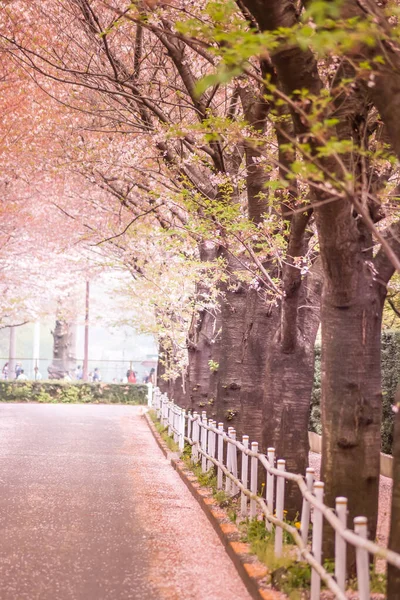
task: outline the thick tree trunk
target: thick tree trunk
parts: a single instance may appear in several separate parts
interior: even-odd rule
[[[54,331],[52,333],[54,341],[53,344],[53,358],[52,363],[48,366],[49,379],[63,379],[67,374],[72,375],[76,367],[76,358],[75,354],[76,338],[76,325],[57,318]]]
[[[391,520],[389,543],[389,548],[395,552],[400,553],[400,389],[398,389],[396,396],[396,402],[395,407],[397,411],[395,418],[393,454],[393,490],[392,497]],[[400,570],[388,564],[388,577],[387,600],[400,600]]]
[[[250,436],[250,441],[256,441],[261,445],[263,405],[263,388],[265,373],[265,361],[267,346],[274,330],[273,314],[269,309],[262,294],[239,283],[235,290],[227,292],[221,309],[222,315],[222,328],[220,352],[221,356],[219,372],[216,413],[218,422],[223,422],[225,427],[231,426],[235,428],[238,440],[245,434]]]
[[[257,441],[261,450],[263,450],[262,435],[265,411],[264,406],[264,383],[267,377],[265,373],[267,350],[276,326],[276,313],[268,307],[264,299],[257,290],[252,289],[247,292],[245,317],[243,334],[241,344],[241,369],[240,410],[242,417],[243,433],[250,436],[250,442]]]
[[[218,340],[220,325],[220,316],[217,312],[205,310],[196,315],[197,322],[195,334],[191,336],[188,346],[188,356],[189,360],[188,369],[188,379],[187,384],[188,404],[193,411],[201,411],[210,409],[214,404],[216,396],[217,376],[216,365],[218,365],[218,352],[219,344]]]
[[[291,303],[293,299],[286,296],[277,309],[281,321],[275,331],[274,339],[269,346],[266,361],[264,400],[263,449],[274,446],[277,458],[286,459],[286,469],[292,472],[304,474],[308,464],[308,454],[309,450],[308,431],[310,405],[314,374],[314,346],[320,320],[320,301],[322,280],[319,263],[313,269],[301,283],[295,306],[297,316],[292,315],[290,321],[283,323],[290,315],[292,305],[288,312],[285,303]],[[293,519],[301,512],[302,497],[296,485],[287,485],[285,507],[288,511],[288,518]],[[287,325],[294,330],[291,343],[285,333]]]
[[[341,294],[339,281],[325,285],[322,302],[322,354],[321,358],[322,382],[322,426],[323,430],[322,477],[326,487],[325,503],[329,506],[334,506],[336,497],[345,495],[348,499],[350,525],[355,516],[367,516],[370,539],[375,539],[377,519],[380,461],[380,434],[382,406],[380,356],[381,321],[385,287],[374,280],[371,272],[360,253],[353,265],[353,276],[347,280],[347,290]],[[327,536],[324,557],[331,557],[333,552],[333,539]],[[350,570],[355,566],[350,556]]]
[[[219,359],[220,316],[219,307],[212,306],[208,299],[210,291],[206,285],[199,283],[196,290],[196,299],[198,308],[193,317],[187,340],[188,354],[187,388],[188,406],[194,411],[200,412],[204,410],[208,410],[210,418],[215,403],[217,383],[217,367]],[[213,261],[217,258],[219,247],[211,243],[205,241],[199,248],[200,258],[204,263]]]
[[[216,403],[216,416],[218,422],[223,422],[225,427],[231,426],[236,429],[238,437],[245,433],[251,433],[243,430],[243,415],[241,409],[240,396],[242,372],[242,344],[245,325],[247,293],[246,286],[231,279],[226,285],[221,303],[221,326],[220,357],[218,373],[218,381]]]

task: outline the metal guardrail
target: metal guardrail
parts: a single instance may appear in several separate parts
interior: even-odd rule
[[[148,404],[156,410],[157,417],[168,430],[182,452],[186,441],[192,448],[192,461],[197,462],[201,461],[202,471],[207,472],[214,464],[217,472],[217,487],[232,496],[240,493],[240,511],[242,517],[256,518],[257,505],[265,517],[266,527],[270,530],[275,526],[275,555],[280,556],[283,550],[283,531],[289,532],[298,548],[299,557],[309,563],[312,569],[311,582],[311,600],[319,600],[322,580],[339,600],[346,600],[346,559],[347,543],[355,548],[359,600],[370,600],[370,588],[369,554],[380,558],[400,569],[400,555],[367,539],[367,517],[359,516],[354,519],[354,531],[347,528],[347,498],[337,497],[334,511],[323,503],[324,482],[314,480],[314,469],[308,468],[304,476],[285,471],[285,461],[281,459],[275,460],[275,448],[268,448],[267,456],[258,452],[258,442],[252,442],[249,448],[249,437],[244,435],[241,442],[237,441],[234,427],[225,432],[222,424],[207,418],[206,412],[199,413],[187,413],[157,389],[149,385]],[[300,531],[284,520],[285,480],[297,483],[303,497]],[[324,518],[335,532],[335,569],[334,576],[325,569],[322,563],[322,539]],[[257,493],[258,466],[260,462],[266,470],[266,484],[265,497],[260,497]],[[308,544],[308,535],[311,518],[311,508],[313,512],[311,549]],[[238,452],[241,452],[241,473],[238,477]]]

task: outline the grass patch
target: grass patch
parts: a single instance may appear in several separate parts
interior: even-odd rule
[[[168,427],[163,425],[157,418],[156,411],[152,409],[147,412],[153,422],[156,429],[166,444],[169,450],[173,452],[179,452],[179,448],[178,444],[174,441],[172,437],[168,435]]]
[[[276,588],[282,591],[292,600],[299,600],[304,596],[304,592],[310,589],[311,575],[311,567],[305,562],[299,562],[293,559],[293,546],[284,543],[282,557],[276,557],[274,549],[275,538],[274,529],[270,531],[266,528],[264,520],[255,519],[249,520],[247,519],[239,524],[239,529],[242,535],[242,541],[249,543],[251,552],[257,556],[260,561],[267,565],[271,573],[271,584]]]

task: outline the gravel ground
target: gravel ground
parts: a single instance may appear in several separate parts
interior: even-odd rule
[[[392,487],[392,479],[380,475],[379,504],[377,536],[377,542],[381,545],[387,546],[389,534]],[[321,455],[316,453],[310,452],[309,457],[309,466],[315,468],[316,476],[319,480],[320,474]]]

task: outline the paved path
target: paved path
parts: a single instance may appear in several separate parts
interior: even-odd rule
[[[0,599],[8,600],[251,600],[213,529],[186,487],[161,453],[137,407],[115,406],[0,404]]]

